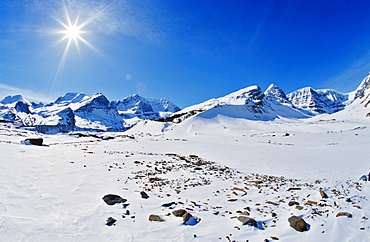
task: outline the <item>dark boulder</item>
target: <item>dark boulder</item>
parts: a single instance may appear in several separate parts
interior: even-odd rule
[[[30,144],[35,145],[42,146],[43,142],[43,139],[41,138],[29,138],[24,141],[26,144]]]
[[[169,202],[171,203],[166,203],[162,204],[162,207],[171,207],[171,206],[176,204],[176,202]]]
[[[114,225],[114,224],[117,220],[111,217],[110,216],[107,220],[106,224],[107,226],[111,226]]]
[[[112,194],[107,194],[109,195],[105,195],[102,199],[107,203],[105,204],[112,205],[113,205],[117,203],[124,203],[128,200],[122,198],[118,195]]]
[[[142,198],[145,199],[149,198],[149,194],[148,196],[147,193],[143,191],[141,192],[140,193]]]
[[[290,226],[296,230],[296,231],[303,232],[308,230],[308,225],[301,217],[295,216],[293,216],[288,219]]]

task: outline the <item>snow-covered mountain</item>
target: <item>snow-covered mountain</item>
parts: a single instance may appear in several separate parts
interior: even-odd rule
[[[97,93],[90,97],[83,93],[68,93],[63,96],[59,97],[55,101],[45,105],[32,103],[20,95],[5,97],[0,103],[0,118],[4,121],[12,122],[22,127],[31,127],[40,132],[47,133],[69,132],[74,130],[97,131],[125,131],[140,120],[147,118],[156,119],[167,116],[180,109],[175,105],[166,99],[153,99],[141,97],[137,95],[133,95],[123,99],[122,101],[109,101],[102,93]]]
[[[145,119],[157,120],[167,122],[179,123],[190,117],[196,115],[200,117],[209,119],[220,115],[237,118],[260,121],[269,121],[277,119],[302,119],[324,114],[332,114],[345,109],[352,109],[361,104],[364,108],[370,107],[368,90],[370,77],[368,75],[356,90],[350,93],[342,93],[329,89],[314,90],[310,87],[299,89],[287,95],[276,85],[272,84],[264,91],[258,86],[254,85],[237,91],[220,98],[213,98],[207,101],[186,108],[182,110],[171,102],[164,98],[159,99],[147,98],[135,94],[118,101],[109,101],[101,92],[90,97],[83,93],[68,93],[58,98],[53,102],[46,105],[33,103],[30,102],[20,95],[5,97],[0,103],[0,116],[1,120],[15,123],[19,126],[33,127],[40,132],[66,132],[74,130],[107,131],[124,131],[136,125],[140,120]]]
[[[237,91],[220,98],[214,98],[198,104],[188,107],[173,114],[169,117],[162,120],[164,121],[179,123],[190,117],[197,115],[204,118],[211,118],[220,115],[251,120],[269,121],[279,118],[291,118],[296,119],[307,118],[322,114],[332,114],[343,110],[358,98],[365,95],[363,91],[369,84],[369,77],[368,75],[355,91],[348,93],[343,93],[330,89],[324,89],[316,90],[310,87],[303,88],[286,95],[283,90],[272,83],[263,93],[259,86],[254,85]]]
[[[143,119],[156,119],[165,117],[171,114],[180,110],[180,108],[166,99],[164,98],[158,99],[148,98],[142,97],[136,94],[135,94],[118,101],[112,101],[111,106],[115,107],[123,117],[131,118],[136,117]]]
[[[305,110],[314,114],[318,114],[327,113],[331,114],[344,109],[349,99],[349,94],[340,93],[334,90],[328,89],[315,90],[310,87],[306,87],[295,91],[287,95],[288,99],[297,107]]]

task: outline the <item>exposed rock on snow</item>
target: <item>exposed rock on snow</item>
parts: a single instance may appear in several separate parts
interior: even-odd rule
[[[243,225],[249,225],[255,227],[259,226],[258,225],[256,220],[252,218],[245,216],[238,216],[238,220],[241,222],[242,222]]]
[[[296,231],[303,232],[308,230],[308,225],[301,217],[295,216],[293,216],[288,219],[290,226],[296,230]]]
[[[42,146],[43,144],[43,138],[27,138],[24,142],[25,144],[29,144],[33,145]]]
[[[118,195],[112,194],[108,194],[106,195],[102,198],[106,203],[107,205],[111,205],[111,206],[116,204],[119,203],[124,203],[128,200],[122,198]]]
[[[149,220],[151,221],[164,222],[165,221],[161,216],[152,214],[149,216]]]
[[[187,213],[186,210],[182,209],[179,209],[172,212],[172,214],[176,217],[183,217],[184,214]]]
[[[114,225],[117,220],[112,217],[109,217],[106,222],[106,225],[109,226],[110,226]]]
[[[338,213],[337,213],[336,217],[345,216],[349,218],[353,217],[352,216],[352,214],[347,212],[340,212]]]

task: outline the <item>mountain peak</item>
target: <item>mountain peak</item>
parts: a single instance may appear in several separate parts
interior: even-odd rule
[[[0,103],[5,104],[13,104],[18,102],[22,102],[29,105],[30,106],[32,105],[31,102],[30,102],[21,95],[16,95],[12,96],[8,96],[6,97],[1,101],[0,102]]]
[[[70,92],[68,93],[67,93],[63,96],[58,98],[54,103],[60,104],[64,104],[80,102],[81,101],[85,98],[87,97],[87,95],[81,92],[80,93],[74,92]]]

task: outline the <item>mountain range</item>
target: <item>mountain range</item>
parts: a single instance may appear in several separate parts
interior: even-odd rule
[[[192,116],[197,116],[209,119],[221,115],[237,118],[242,118],[250,120],[269,121],[281,118],[296,119],[302,119],[324,114],[333,114],[348,108],[353,110],[352,103],[357,103],[367,108],[370,102],[369,92],[370,82],[370,75],[368,75],[354,92],[343,93],[330,89],[324,89],[316,90],[310,87],[305,87],[288,94],[272,83],[264,92],[259,86],[254,85],[237,91],[220,98],[214,98],[198,104],[182,109],[165,98],[157,99],[142,97],[136,94],[129,96],[117,101],[109,101],[101,92],[90,96],[83,93],[68,93],[47,104],[30,102],[21,95],[7,96],[0,103],[0,121],[13,123],[18,127],[23,127],[45,133],[55,133],[75,131],[124,131],[136,125],[140,120],[147,119],[165,122],[179,123]],[[368,109],[364,115],[370,116]]]

